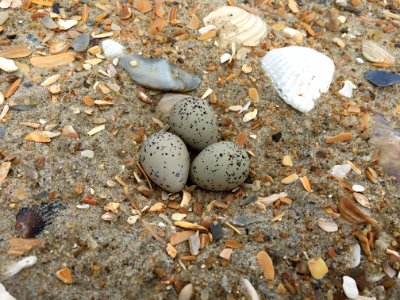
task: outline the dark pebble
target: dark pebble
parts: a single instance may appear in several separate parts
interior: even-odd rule
[[[279,142],[282,137],[282,133],[280,132],[277,133],[272,135],[272,138],[276,143]]]
[[[222,238],[223,237],[223,233],[221,221],[219,220],[212,222],[210,225],[211,232],[214,240],[218,240]]]

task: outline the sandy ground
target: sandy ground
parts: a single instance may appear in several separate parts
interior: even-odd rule
[[[154,106],[143,102],[135,95],[137,90],[145,91],[156,103],[164,94],[137,87],[120,67],[115,81],[121,88],[120,92],[110,94],[115,105],[87,107],[81,100],[84,95],[101,101],[106,96],[98,89],[92,89],[95,82],[109,80],[94,70],[104,69],[109,62],[103,62],[89,71],[70,71],[84,61],[76,60],[73,65],[48,69],[39,69],[29,64],[29,57],[15,60],[30,66],[30,70],[11,99],[38,99],[38,105],[27,111],[10,110],[0,126],[0,162],[12,161],[11,169],[0,190],[0,266],[5,266],[19,259],[7,255],[8,240],[19,235],[14,230],[16,214],[19,208],[58,197],[67,207],[37,238],[47,240],[44,248],[31,250],[28,255],[37,255],[38,263],[10,278],[0,276],[0,281],[16,299],[176,299],[182,286],[192,282],[194,289],[194,299],[244,299],[246,294],[241,282],[242,277],[249,279],[262,299],[329,299],[335,293],[335,299],[343,299],[341,281],[351,264],[350,248],[358,242],[355,233],[366,228],[366,224],[352,225],[327,213],[327,206],[335,210],[342,197],[352,198],[351,194],[328,174],[331,168],[348,160],[357,165],[363,174],[359,175],[352,171],[345,179],[347,183],[363,185],[371,206],[372,217],[379,223],[371,228],[376,238],[387,235],[392,250],[399,250],[396,233],[400,232],[398,187],[372,160],[374,148],[369,142],[373,129],[373,121],[363,133],[359,130],[361,115],[346,113],[346,102],[355,102],[365,113],[382,112],[394,128],[400,126],[397,110],[399,86],[383,88],[374,87],[364,79],[363,72],[377,68],[368,63],[358,64],[355,59],[361,56],[361,40],[370,39],[383,46],[398,59],[399,30],[395,26],[393,32],[385,33],[382,28],[393,20],[383,17],[382,1],[364,1],[355,9],[372,21],[365,22],[358,16],[328,1],[304,1],[299,11],[316,12],[317,20],[328,22],[328,9],[347,19],[337,32],[326,31],[320,40],[307,35],[301,45],[313,47],[332,58],[336,66],[335,76],[329,92],[321,97],[315,109],[306,115],[297,112],[281,100],[262,70],[259,57],[251,53],[245,60],[221,65],[218,58],[230,48],[217,48],[212,41],[197,41],[197,31],[187,29],[194,37],[183,41],[174,41],[176,28],[185,28],[189,18],[188,12],[195,6],[194,1],[167,1],[164,5],[167,12],[173,5],[177,6],[179,27],[168,25],[160,40],[152,39],[147,32],[151,13],[144,15],[133,9],[135,17],[124,23],[113,13],[108,16],[130,34],[128,40],[121,35],[113,39],[126,46],[128,52],[140,51],[147,57],[161,49],[160,56],[188,71],[202,77],[201,87],[187,94],[199,97],[210,87],[219,101],[211,105],[218,117],[220,135],[223,140],[234,140],[239,133],[255,134],[256,138],[247,140],[245,148],[252,151],[251,174],[244,185],[232,194],[234,200],[228,204],[226,209],[214,207],[202,216],[193,212],[195,206],[205,208],[213,200],[224,202],[231,193],[217,193],[196,189],[187,208],[185,221],[200,223],[218,217],[230,223],[237,215],[251,215],[262,220],[240,228],[240,236],[224,225],[224,239],[211,243],[192,261],[180,261],[180,257],[191,255],[187,242],[176,245],[177,257],[171,258],[165,250],[171,234],[182,230],[168,223],[159,216],[161,212],[144,212],[135,225],[126,223],[134,204],[140,209],[157,203],[180,203],[181,194],[174,200],[163,201],[158,187],[149,198],[140,194],[134,172],[144,179],[136,165],[140,144],[135,141],[140,133],[151,134],[161,129],[151,118],[159,118]],[[393,283],[383,271],[383,266],[388,263],[398,272],[399,262],[385,253],[385,249],[373,247],[371,262],[363,251],[360,266],[369,281],[362,295],[379,299],[400,299],[398,280]],[[1,41],[8,40],[6,35],[16,34],[16,38],[0,48],[5,49],[13,45],[27,45],[35,52],[48,50],[27,36],[37,37],[40,32],[51,32],[30,18],[38,7],[32,4],[33,12],[9,8],[10,17],[0,35]],[[23,122],[39,123],[42,131],[46,125],[55,124],[53,131],[60,131],[66,125],[72,125],[79,135],[79,140],[60,136],[47,143],[28,142],[23,138],[35,129],[19,124]],[[287,6],[282,7],[267,0],[272,4],[259,7],[260,15],[270,27],[278,23],[305,31],[299,24],[299,15],[292,14]],[[244,104],[249,101],[248,90],[251,86],[256,88],[261,98],[250,109],[257,108],[262,122],[259,128],[251,129],[255,122],[243,123],[242,115],[226,110],[231,105]],[[266,196],[285,191],[293,203],[262,209],[256,204],[241,206],[239,201],[251,195]],[[273,258],[276,280],[266,282],[256,259],[257,252],[265,250]],[[322,257],[329,268],[328,274],[321,280],[312,279],[304,252],[311,258]],[[39,85],[48,76],[60,73],[62,91],[53,102],[46,87]],[[266,50],[292,44],[281,32],[269,29],[271,33],[266,39]],[[285,186],[280,180],[295,172],[308,176],[314,192],[308,193],[298,181]],[[242,243],[228,261],[219,257],[228,238]],[[348,79],[358,86],[352,98],[347,100],[336,93]],[[328,233],[319,228],[316,222],[320,217],[334,220],[339,226],[338,232]],[[353,132],[353,138],[350,142],[326,144],[325,138],[345,131]],[[200,19],[226,2],[218,0],[202,3],[197,15]],[[79,15],[83,4],[76,1],[60,1],[68,16]],[[105,205],[110,202],[120,202],[120,209],[109,222],[102,220]],[[54,274],[63,267],[71,268],[74,282],[68,285],[60,281]],[[245,62],[253,67],[253,71],[231,81],[222,80],[230,74],[237,72]],[[77,208],[78,202],[91,192],[98,203],[86,210]],[[0,72],[0,90],[4,93],[12,81],[11,75]],[[380,175],[376,184],[366,178],[365,171],[370,166]],[[90,137],[87,132],[104,119],[105,130]],[[286,167],[281,164],[283,155],[291,155],[294,167]],[[96,1],[89,1],[91,19],[102,12],[94,6]],[[341,37],[347,46],[343,50],[331,40],[335,37]],[[68,40],[67,32],[59,32],[52,39]],[[92,159],[80,156],[83,150],[95,151]],[[148,223],[161,238],[155,239],[146,229]],[[89,32],[102,31],[94,25],[81,27]],[[176,209],[168,208],[162,213],[170,219]],[[280,220],[272,223],[271,218],[280,213],[286,213]],[[271,137],[279,131],[283,137],[276,143]],[[332,258],[327,253],[329,247],[335,247],[336,256]],[[117,175],[127,184],[126,189],[116,181]],[[217,70],[205,73],[209,65],[215,65]],[[371,279],[380,273],[384,276],[376,282]],[[342,37],[342,33],[352,33],[355,38]],[[254,1],[243,1],[251,7],[255,7]],[[106,183],[111,180],[116,184],[113,188]],[[175,286],[165,282],[175,279]],[[316,31],[325,29],[314,24]],[[255,51],[265,51],[260,46]],[[98,247],[92,247],[93,239]]]

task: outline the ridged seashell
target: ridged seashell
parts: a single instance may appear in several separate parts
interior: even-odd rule
[[[24,207],[19,210],[16,216],[16,223],[15,227],[16,231],[20,232],[23,238],[32,238],[42,232],[46,226],[50,224],[60,211],[66,207],[58,200],[51,202],[45,202],[38,205],[33,206],[29,207]]]
[[[308,112],[314,108],[315,102],[321,94],[327,92],[333,77],[335,67],[333,61],[325,55],[310,48],[294,46],[271,50],[262,60],[262,67],[272,81],[279,95],[285,102],[301,112]]]
[[[362,51],[363,55],[368,61],[373,62],[373,65],[381,67],[389,67],[393,65],[395,61],[395,59],[392,55],[382,48],[376,44],[371,41],[363,41],[362,44]]]
[[[267,34],[267,26],[261,18],[235,6],[225,6],[217,9],[204,18],[203,21],[205,25],[215,25],[219,31],[219,35],[222,41],[236,42],[246,46],[257,46],[260,42]]]

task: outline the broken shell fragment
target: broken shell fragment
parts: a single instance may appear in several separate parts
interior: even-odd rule
[[[32,238],[42,232],[47,225],[51,224],[53,220],[58,214],[65,206],[58,200],[51,202],[45,202],[38,205],[33,206],[29,207],[24,207],[19,210],[16,216],[16,221],[15,230],[21,233],[23,238]]]
[[[376,71],[369,71],[364,73],[365,78],[372,83],[378,86],[385,87],[393,85],[400,82],[400,75],[396,73],[387,72],[387,71],[378,70]]]
[[[362,44],[362,51],[363,55],[368,61],[373,62],[373,65],[380,67],[389,67],[393,65],[395,61],[395,59],[392,55],[382,48],[373,42],[371,41],[363,41]]]
[[[308,262],[308,267],[310,271],[313,278],[319,280],[317,279],[322,279],[328,272],[328,268],[325,263],[323,259],[320,257],[316,258],[318,259],[310,259]]]
[[[124,48],[122,45],[115,41],[110,39],[105,39],[107,40],[102,41],[101,46],[102,49],[104,54],[107,58],[115,58],[120,56],[123,55]]]
[[[7,277],[11,277],[15,275],[24,269],[32,266],[36,264],[38,259],[37,258],[36,256],[28,256],[13,264],[7,267],[3,275]]]
[[[132,80],[138,84],[148,88],[164,91],[177,91],[181,92],[193,90],[197,88],[201,81],[200,77],[188,73],[175,65],[170,63],[163,59],[153,58],[155,59],[147,59],[138,54],[131,54],[120,57],[119,61],[119,65],[123,67],[129,74]],[[135,60],[138,64],[134,67],[129,63]]]
[[[335,222],[327,220],[323,218],[319,218],[317,222],[318,226],[322,229],[327,232],[336,232],[338,230],[338,226]]]
[[[327,92],[333,77],[335,67],[332,60],[323,54],[310,48],[293,46],[271,50],[262,60],[262,67],[273,83],[278,94],[285,102],[301,112],[308,112],[314,108],[316,100],[320,97],[321,93]]]
[[[352,224],[362,224],[360,223],[376,224],[377,222],[376,220],[370,217],[365,214],[357,207],[355,203],[347,198],[342,198],[338,206],[338,209],[342,217],[347,221]]]
[[[1,283],[0,284],[0,299],[5,300],[17,300],[16,298],[11,295]]]
[[[383,115],[375,115],[374,118],[375,124],[374,133],[371,139],[371,143],[377,147],[379,151],[379,156],[378,163],[383,169],[387,175],[395,177],[396,181],[399,182],[400,180],[400,129],[391,127]],[[372,169],[368,169],[370,173]]]
[[[356,281],[351,277],[347,276],[343,276],[343,289],[346,296],[350,299],[354,299],[358,298],[359,294]]]
[[[215,25],[219,31],[219,35],[222,41],[229,42],[235,42],[247,46],[257,46],[260,42],[267,34],[267,26],[261,18],[235,6],[225,6],[217,9],[204,18],[203,21],[205,25]]]
[[[0,57],[0,69],[1,69],[6,72],[13,72],[17,70],[18,70],[18,68],[12,59],[8,59],[6,58]]]

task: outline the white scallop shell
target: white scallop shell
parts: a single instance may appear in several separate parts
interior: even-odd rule
[[[325,55],[310,48],[294,46],[271,50],[262,60],[262,67],[272,81],[279,95],[285,102],[301,112],[308,112],[314,108],[315,101],[320,97],[321,93],[327,92],[333,77],[335,67],[333,61]]]
[[[244,46],[257,46],[267,33],[267,26],[261,18],[246,11],[238,7],[232,6],[225,6],[217,9],[204,18],[203,21],[205,25],[215,25],[219,31],[220,38],[224,41],[235,42],[243,45]]]

